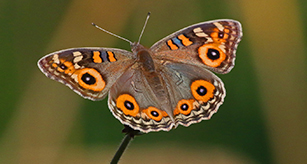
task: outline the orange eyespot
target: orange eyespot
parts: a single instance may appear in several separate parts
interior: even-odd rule
[[[51,66],[55,68],[59,67],[58,66],[56,63],[52,63],[52,65]]]
[[[168,114],[164,111],[158,109],[154,107],[148,107],[148,108],[143,110],[144,113],[150,118],[156,121],[161,121],[162,118],[168,116]]]
[[[203,80],[196,80],[192,82],[191,87],[191,91],[194,98],[199,101],[206,102],[215,96],[214,95],[215,86],[211,83],[207,81]]]
[[[193,103],[196,100],[191,99],[189,100],[183,99],[178,102],[176,107],[174,111],[174,115],[179,115],[177,114],[181,113],[185,115],[189,115],[194,108]]]
[[[212,44],[204,44],[198,48],[198,53],[199,57],[205,65],[211,66],[212,67],[216,67],[220,66],[222,62],[226,59],[226,55],[221,49],[216,46]]]
[[[137,102],[136,101],[131,95],[127,94],[123,94],[119,96],[116,100],[116,104],[117,108],[121,110],[125,115],[129,115],[135,117],[139,112],[139,107]]]
[[[97,92],[102,91],[105,87],[106,84],[101,75],[98,71],[92,68],[83,68],[85,69],[77,70],[74,74],[78,75],[77,76],[79,85],[85,89],[91,90]]]
[[[64,60],[65,59],[62,59],[58,60],[58,63],[53,62],[51,66],[55,68],[56,70],[60,72],[64,72],[65,74],[72,73],[75,71],[74,67],[72,63],[72,62]]]
[[[60,59],[61,63],[62,64],[59,64],[58,70],[62,70],[66,72],[64,73],[74,73],[71,71],[75,71],[74,67],[72,63],[73,62],[66,61],[62,59]]]
[[[213,29],[213,31],[215,31],[210,34],[210,35],[214,42],[221,43],[227,42],[226,41],[226,39],[230,38],[229,37],[229,31],[231,30],[224,28],[224,30],[223,31],[219,31],[218,28]]]

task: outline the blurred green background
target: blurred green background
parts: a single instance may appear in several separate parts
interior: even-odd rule
[[[95,102],[84,99],[65,86],[47,78],[41,73],[36,64],[40,57],[57,50],[74,47],[115,47],[130,50],[129,44],[98,30],[90,24],[94,22],[102,27],[133,41],[137,40],[148,11],[152,13],[141,43],[148,47],[160,39],[173,32],[191,24],[214,19],[228,18],[241,21],[243,28],[243,38],[238,48],[235,68],[228,74],[219,76],[224,81],[227,92],[225,102],[211,120],[195,124],[187,128],[181,126],[169,132],[150,133],[135,138],[122,158],[121,163],[157,163],[161,164],[176,163],[208,163],[212,164],[225,163],[233,164],[250,163],[272,164],[307,163],[307,75],[306,42],[307,14],[307,0],[261,0],[257,1],[237,0],[219,0],[213,1],[191,0],[179,0],[175,1],[165,0],[148,1],[134,0],[125,1],[121,0],[106,1],[102,0],[55,0],[51,1],[33,0],[0,0],[0,78],[0,163],[45,164],[80,164],[92,164],[109,163],[123,137],[121,131],[123,127],[108,109],[106,100]]]

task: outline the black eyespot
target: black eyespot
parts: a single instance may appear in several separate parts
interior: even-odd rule
[[[159,113],[155,111],[152,111],[150,112],[152,116],[157,117],[159,116]]]
[[[187,104],[183,104],[180,106],[181,110],[186,111],[190,108],[189,107]]]
[[[198,94],[198,95],[202,96],[206,95],[207,91],[207,89],[203,86],[199,86],[196,91]]]
[[[219,32],[218,35],[219,38],[223,38],[224,37],[224,33],[223,32]]]
[[[126,109],[131,110],[135,109],[134,108],[134,106],[132,102],[126,100],[124,103],[124,107],[125,105]]]
[[[63,64],[62,64],[59,66],[62,70],[66,70],[68,67]]]
[[[81,78],[83,82],[89,85],[92,85],[96,83],[96,79],[91,75],[88,73],[84,73],[86,74],[83,74]]]
[[[215,60],[220,58],[220,54],[218,50],[209,48],[207,52],[207,57],[212,60]]]

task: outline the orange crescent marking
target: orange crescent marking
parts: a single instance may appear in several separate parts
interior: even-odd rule
[[[139,112],[139,107],[137,102],[136,101],[131,95],[127,94],[123,94],[119,96],[116,100],[116,107],[122,111],[125,115],[129,115],[135,117]],[[132,110],[128,109],[125,106],[125,102],[127,101],[133,104],[134,108]]]
[[[203,80],[196,80],[192,82],[191,87],[191,91],[194,98],[199,101],[206,102],[210,99],[214,97],[214,94],[215,86],[211,83],[207,81]],[[205,95],[199,95],[199,93],[197,91],[200,86],[201,88],[201,86],[205,87],[207,91]]]
[[[222,38],[225,43],[227,41],[225,40],[229,38],[229,34],[230,30],[225,28],[224,31],[224,37]]]
[[[83,68],[85,69],[77,70],[74,74],[78,75],[78,82],[81,87],[85,89],[91,90],[96,92],[100,92],[101,91],[105,88],[106,84],[101,75],[98,71],[92,68]],[[82,79],[83,75],[86,74],[86,73],[90,75],[91,77],[95,79],[95,83],[93,84],[89,84],[85,83]]]
[[[219,30],[216,28],[212,30],[215,31],[210,34],[210,35],[213,39],[215,41],[220,38],[218,38],[218,34]]]
[[[61,72],[65,72],[64,71],[62,68],[58,67],[57,66],[57,71]]]
[[[109,51],[107,51],[108,55],[108,58],[110,62],[114,62],[118,60],[116,59],[113,52]]]
[[[230,31],[230,30],[225,28],[224,31],[225,33],[229,33]]]
[[[198,54],[200,58],[204,64],[212,67],[216,67],[220,66],[222,62],[226,59],[226,54],[219,48],[214,44],[205,44],[201,46],[198,49]],[[218,51],[220,56],[218,59],[213,60],[209,58],[208,58],[207,54],[209,49],[213,49]]]
[[[180,115],[180,112],[178,108],[176,107],[173,112],[174,116],[178,115],[179,113]]]
[[[169,41],[168,39],[167,44],[170,48],[172,50],[177,50],[178,48],[175,44],[174,45],[170,39]]]
[[[183,42],[181,43],[185,46],[188,46],[192,44],[193,42],[190,41],[187,37],[182,34],[177,37]]]
[[[63,72],[66,74],[73,74],[76,70],[74,66],[73,66],[71,62],[67,62],[69,64],[70,63],[71,65]],[[66,64],[65,65],[66,67]]]
[[[59,67],[58,66],[56,63],[52,63],[52,65],[51,66],[55,68]]]
[[[102,63],[102,60],[100,56],[101,53],[98,51],[93,51],[93,57],[92,57],[94,62],[97,63]]]

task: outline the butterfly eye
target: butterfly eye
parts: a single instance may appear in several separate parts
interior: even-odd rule
[[[226,59],[226,57],[225,53],[220,50],[219,48],[212,44],[204,44],[198,48],[198,54],[203,63],[207,65],[212,67],[216,67],[220,66],[222,62]]]
[[[88,89],[97,92],[102,91],[105,87],[105,82],[102,77],[100,73],[96,70],[92,68],[86,68],[79,70],[74,73],[78,75],[78,81],[79,85],[85,89]]]
[[[192,82],[191,87],[191,91],[194,98],[199,101],[206,102],[211,98],[215,97],[214,96],[214,94],[215,86],[211,83],[207,81],[203,80],[196,80]]]
[[[148,107],[148,108],[143,110],[144,113],[150,118],[156,121],[160,121],[163,117],[168,116],[166,112],[164,111],[162,111],[154,107]]]
[[[180,113],[185,114],[183,115],[187,115],[190,114],[193,109],[193,102],[196,101],[192,99],[190,100],[183,99],[181,100],[177,103],[177,107],[174,111],[174,115],[178,115]]]
[[[129,115],[135,117],[139,112],[139,107],[137,102],[136,101],[131,95],[127,94],[123,94],[119,96],[116,100],[116,104],[117,108],[121,110],[125,115]]]

